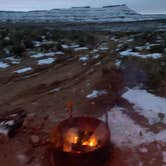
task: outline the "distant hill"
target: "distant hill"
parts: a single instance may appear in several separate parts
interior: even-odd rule
[[[144,15],[140,14],[133,10],[128,7],[127,5],[123,4],[124,5],[104,6],[101,8],[92,8],[88,6],[82,7],[74,7],[67,9],[59,9],[32,11],[25,12],[17,11],[0,11],[0,21],[3,22],[63,22],[67,23],[74,22],[94,22],[98,23],[107,22],[123,22],[136,21],[151,20],[155,20],[166,19],[166,15]]]

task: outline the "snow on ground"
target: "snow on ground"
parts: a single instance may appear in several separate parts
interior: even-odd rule
[[[21,60],[17,58],[13,57],[6,57],[8,58],[4,58],[9,61],[10,61],[11,64],[15,65],[16,64],[20,64]]]
[[[64,55],[64,52],[60,51],[58,51],[53,54],[55,55]],[[50,56],[47,52],[46,56]]]
[[[110,49],[107,47],[99,47],[99,50],[102,51],[108,51]]]
[[[64,52],[60,51],[58,51],[56,52],[41,53],[37,53],[30,56],[33,58],[40,58],[53,56],[60,55],[64,55]]]
[[[0,68],[4,69],[8,67],[10,66],[8,64],[1,61],[0,62]]]
[[[45,54],[43,53],[39,53],[31,55],[32,58],[41,58],[45,56]]]
[[[130,49],[120,52],[120,54],[122,57],[125,56],[133,56],[143,58],[150,58],[157,59],[161,57],[161,54],[159,53],[155,53],[145,54],[141,54],[138,52],[134,52]]]
[[[96,98],[100,96],[108,94],[107,93],[107,91],[105,90],[93,90],[91,93],[86,96],[86,98],[87,98],[91,99]]]
[[[77,47],[79,48],[74,48],[74,51],[77,52],[81,51],[85,51],[90,50],[86,47]]]
[[[99,54],[95,54],[93,57],[93,59],[97,59],[102,55]]]
[[[32,70],[32,68],[31,67],[27,67],[25,68],[19,69],[13,72],[18,74],[28,72]]]
[[[52,88],[49,92],[51,93],[58,92],[62,89],[60,88],[55,88],[53,90]]]
[[[94,49],[89,53],[93,53],[91,54],[95,53],[93,54],[98,53],[99,50],[98,49]]]
[[[74,49],[80,47],[80,44],[71,43],[70,45],[64,44],[63,44],[60,46],[64,49]]]
[[[34,47],[42,47],[40,46],[44,45],[54,44],[54,41],[47,41],[43,40],[45,41],[33,41]]]
[[[156,46],[160,46],[160,44],[151,44],[147,42],[144,46],[140,46],[134,47],[138,50],[141,51],[146,50],[150,50],[152,48],[150,47]],[[161,41],[160,40],[160,42],[161,42]]]
[[[79,59],[79,61],[84,62],[85,62],[89,60],[89,56],[87,55],[83,56],[82,55]]]
[[[127,92],[122,95],[122,97],[129,101],[130,103],[134,104],[134,107],[135,111],[136,111],[148,119],[150,124],[154,124],[161,121],[162,122],[166,124],[166,98],[162,98],[154,95],[150,93],[145,90],[135,89],[129,89]],[[163,113],[163,118],[159,117],[159,114]]]
[[[46,65],[51,64],[56,60],[53,58],[48,58],[44,59],[38,60],[38,65]]]
[[[0,134],[7,135],[8,135],[9,131],[9,128],[7,128],[14,125],[14,120],[10,120],[8,121],[4,121],[0,122]]]
[[[111,142],[120,148],[130,148],[138,146],[145,143],[146,144],[153,143],[151,142],[157,141],[161,142],[166,143],[166,130],[162,130],[158,133],[155,133],[148,131],[149,129],[141,127],[141,126],[137,124],[129,117],[124,113],[126,109],[118,107],[115,107],[109,111],[108,114],[108,121],[111,134]],[[105,120],[105,115],[104,115],[100,118],[103,120]]]
[[[115,63],[116,67],[120,67],[121,63],[122,63],[121,60],[116,60]]]
[[[8,129],[0,126],[0,134],[4,135],[8,135],[8,131],[9,133]]]

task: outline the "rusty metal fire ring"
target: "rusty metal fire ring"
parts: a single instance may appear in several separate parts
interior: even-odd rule
[[[55,166],[64,166],[68,165],[73,166],[88,166],[93,164],[95,166],[102,166],[104,162],[108,159],[110,151],[110,134],[109,129],[107,124],[102,121],[95,118],[87,117],[77,117],[73,118],[70,118],[63,121],[58,124],[53,130],[51,134],[51,145],[53,149],[55,164]]]

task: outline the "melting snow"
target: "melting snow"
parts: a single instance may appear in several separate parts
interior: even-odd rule
[[[100,47],[99,50],[102,51],[108,51],[110,49],[107,47]]]
[[[8,64],[1,61],[0,62],[0,68],[4,69],[8,67],[10,66]]]
[[[80,44],[77,44],[73,43],[69,45],[65,44],[63,44],[60,46],[64,49],[74,49],[80,47]]]
[[[21,60],[17,58],[13,57],[6,57],[8,58],[4,58],[9,61],[10,61],[11,64],[19,64]]]
[[[156,141],[166,142],[166,130],[163,130],[158,133],[157,134],[149,131],[148,130],[147,128],[144,128],[137,124],[129,117],[125,114],[124,113],[125,109],[119,107],[115,107],[108,112],[109,126],[111,134],[111,141],[120,148],[126,147],[130,148],[138,146],[145,143],[148,144],[153,142]],[[105,114],[101,119],[104,120],[105,118]]]
[[[45,56],[45,54],[43,53],[38,53],[31,56],[33,58],[40,58]]]
[[[53,90],[52,88],[49,92],[51,93],[58,92],[62,89],[60,88],[55,88]]]
[[[0,134],[7,135],[8,135],[9,130],[6,128],[0,126]]]
[[[142,115],[148,119],[150,124],[153,124],[161,121],[161,119],[163,123],[166,123],[166,98],[163,98],[159,97],[147,92],[146,90],[134,89],[129,89],[127,92],[122,95],[122,97],[129,101],[130,103],[134,104],[135,111],[139,112]],[[165,117],[164,116],[162,120],[159,116],[159,113],[162,113]]]
[[[9,131],[9,128],[7,128],[14,125],[14,120],[8,120],[10,121],[6,121],[0,122],[0,134],[7,135],[8,135]]]
[[[51,64],[56,60],[53,58],[49,58],[45,59],[42,59],[38,61],[38,65],[46,65]]]
[[[33,58],[40,58],[53,56],[60,55],[64,55],[64,52],[60,51],[58,51],[56,52],[41,53],[38,53],[31,56]]]
[[[119,67],[120,67],[121,63],[121,60],[116,60],[115,63],[116,66]]]
[[[100,56],[100,54],[95,54],[93,57],[93,59],[98,59]]]
[[[74,48],[75,53],[76,52],[83,51],[85,51],[89,49],[86,47],[77,47],[79,48]]]
[[[107,93],[107,91],[105,90],[93,90],[92,93],[87,95],[86,98],[87,98],[91,99],[96,98],[100,96],[108,94]]]
[[[120,52],[120,55],[123,56],[133,56],[143,58],[150,58],[157,59],[161,57],[161,54],[159,53],[143,54],[138,53],[140,52],[132,52],[131,48],[130,50],[129,48],[128,50]]]
[[[31,67],[27,67],[25,68],[19,69],[14,72],[17,73],[19,73],[17,74],[28,72],[32,70],[32,68]]]
[[[85,62],[89,60],[89,56],[87,55],[86,56],[82,56],[78,59],[82,62]]]

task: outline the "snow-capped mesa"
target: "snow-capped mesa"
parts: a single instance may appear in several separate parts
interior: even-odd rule
[[[124,4],[122,5],[105,6],[103,7],[97,8],[77,7],[65,9],[56,9],[41,11],[35,11],[23,12],[17,11],[19,12],[13,11],[1,11],[0,14],[0,21],[3,22],[11,21],[14,22],[45,22],[49,20],[49,22],[99,22],[97,23],[106,22],[119,22],[134,21],[151,20],[166,19],[166,15],[144,15],[140,14],[133,10],[128,7],[128,6]],[[37,45],[35,46],[39,46],[42,44],[38,42],[33,44]]]

